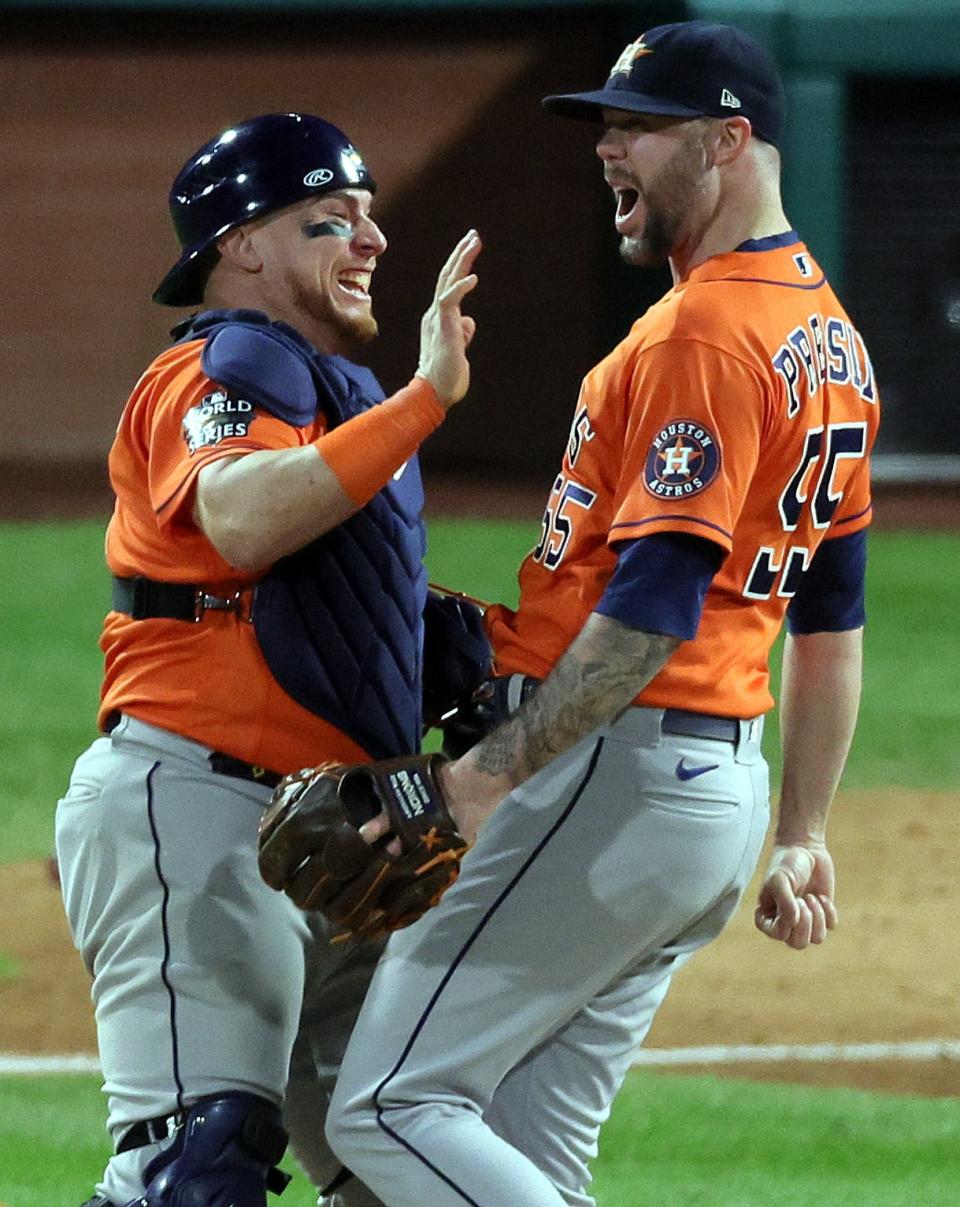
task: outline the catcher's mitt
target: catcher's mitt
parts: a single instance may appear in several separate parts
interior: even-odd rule
[[[273,888],[284,891],[302,910],[319,909],[336,928],[333,941],[379,938],[411,924],[437,902],[459,873],[459,862],[468,847],[450,815],[433,771],[445,758],[436,754],[389,759],[369,764],[324,764],[287,776],[279,784],[260,824],[259,865],[264,880]],[[383,811],[390,817],[392,831],[371,846],[358,832],[359,827]],[[400,842],[401,852],[393,856],[386,847],[393,838]]]

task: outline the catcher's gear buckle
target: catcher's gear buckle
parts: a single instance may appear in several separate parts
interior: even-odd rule
[[[252,617],[252,592],[239,590],[228,596],[216,596],[198,588],[194,594],[194,623],[200,623],[206,611],[212,611],[235,612],[240,620],[250,624]]]

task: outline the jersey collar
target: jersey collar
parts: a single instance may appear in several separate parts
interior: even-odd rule
[[[761,238],[747,240],[743,242],[734,249],[735,252],[763,252],[791,246],[800,242],[799,234],[793,229],[782,233]]]
[[[791,230],[781,234],[745,241],[731,251],[713,256],[692,270],[685,279],[674,287],[680,292],[689,284],[706,281],[734,278],[766,278],[775,276],[780,253],[789,248],[804,249],[804,245],[796,231]],[[759,255],[764,257],[759,262],[754,257]]]

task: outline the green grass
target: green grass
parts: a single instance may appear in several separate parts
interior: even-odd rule
[[[0,613],[0,738],[4,756],[0,763],[0,862],[40,857],[51,849],[53,809],[75,758],[93,738],[101,665],[97,639],[109,596],[109,582],[102,560],[103,523],[86,522],[0,524],[0,560],[18,570],[4,587]],[[866,669],[861,722],[844,782],[846,787],[948,787],[960,782],[960,744],[951,739],[960,727],[960,697],[955,680],[960,658],[960,628],[955,601],[960,597],[960,536],[877,533],[872,539]],[[428,567],[434,580],[485,599],[517,602],[516,572],[522,557],[533,545],[539,528],[535,522],[432,520]],[[778,766],[776,725],[768,724],[766,746],[775,777]]]
[[[849,786],[902,785],[914,787],[956,787],[960,780],[960,744],[954,738],[960,730],[960,693],[957,676],[960,659],[960,614],[957,603],[960,586],[960,537],[951,534],[887,533],[874,540],[875,555],[868,578],[868,624],[866,632],[863,730],[848,780]]]
[[[960,1101],[872,1095],[850,1090],[828,1090],[717,1079],[636,1072],[631,1074],[603,1131],[594,1185],[600,1207],[636,1207],[659,1202],[675,1207],[751,1207],[771,1202],[835,1207],[955,1207],[960,1198],[960,1169],[955,1158],[960,1144]],[[109,1150],[96,1078],[60,1076],[34,1079],[0,1078],[0,1203],[10,1207],[73,1207],[87,1197]],[[315,1197],[302,1175],[298,1175],[280,1202],[285,1207],[314,1207]]]
[[[19,960],[0,951],[0,989],[2,989],[4,980],[16,980],[21,974],[22,966]]]
[[[46,855],[52,848],[52,816],[56,798],[64,789],[74,759],[94,737],[101,661],[97,645],[102,617],[109,604],[109,579],[103,561],[103,523],[0,524],[0,557],[11,557],[16,570],[4,586],[0,611],[0,698],[5,702],[0,717],[0,798],[3,802],[3,817],[0,823],[0,862]]]
[[[834,1207],[889,1207],[922,1204],[926,1207],[946,1207],[960,1202],[960,1174],[955,1157],[960,1131],[960,1101],[870,1095],[863,1092],[752,1083],[706,1077],[655,1076],[635,1072],[628,1081],[603,1132],[596,1174],[600,1207],[628,1207],[663,1202],[673,1207],[700,1204],[712,1207],[750,1207],[770,1203],[803,1203]]]
[[[531,516],[531,522],[434,519],[430,521],[427,561],[431,580],[490,602],[503,602],[515,607],[518,599],[517,573],[522,560],[536,544],[540,532],[539,517],[534,522]]]

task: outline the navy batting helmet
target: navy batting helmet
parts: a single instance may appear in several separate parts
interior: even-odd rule
[[[375,184],[360,156],[341,129],[322,119],[304,113],[261,114],[227,129],[194,153],[177,175],[169,196],[170,213],[183,252],[152,295],[156,302],[178,307],[202,303],[206,278],[216,262],[215,241],[226,231],[258,216],[315,195],[343,188],[362,188],[374,193]]]

